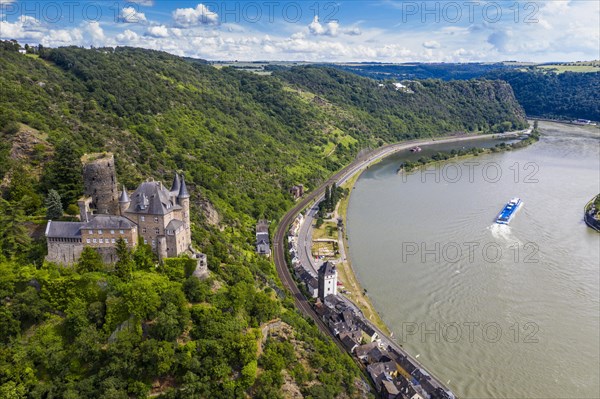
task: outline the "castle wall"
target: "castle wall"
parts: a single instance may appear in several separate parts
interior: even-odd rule
[[[47,240],[48,255],[46,257],[47,261],[64,265],[72,265],[78,261],[83,250],[83,245],[80,240],[72,239],[67,239],[53,238]]]
[[[113,154],[108,154],[91,154],[82,158],[83,166],[84,194],[92,198],[91,207],[99,214],[104,214],[119,215],[118,190],[116,172],[114,158]]]

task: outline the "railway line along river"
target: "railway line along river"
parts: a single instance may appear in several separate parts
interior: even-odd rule
[[[524,149],[448,161],[406,174],[396,172],[404,160],[458,147],[446,143],[424,148],[422,154],[397,153],[370,167],[357,181],[351,196],[347,216],[349,253],[355,273],[398,342],[462,398],[600,398],[599,364],[600,350],[600,235],[585,226],[581,208],[600,191],[600,136],[599,129],[541,122],[541,141]],[[494,224],[495,216],[512,197],[520,197],[524,204],[507,227]]]

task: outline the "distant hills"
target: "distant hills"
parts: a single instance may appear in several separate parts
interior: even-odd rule
[[[504,80],[511,85],[518,100],[528,115],[556,119],[588,119],[600,122],[600,61],[537,64],[512,62],[494,63],[472,63],[454,64],[450,63],[412,64],[386,64],[368,63],[334,64],[330,66],[363,76],[381,80],[391,79],[399,80],[439,79],[446,80],[465,80],[479,78]]]

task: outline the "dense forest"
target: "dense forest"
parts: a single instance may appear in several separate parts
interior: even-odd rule
[[[364,397],[360,372],[354,363],[293,308],[293,300],[282,288],[271,261],[253,254],[254,225],[257,218],[267,218],[273,227],[293,201],[287,189],[300,182],[310,190],[355,157],[360,150],[411,137],[510,129],[524,127],[523,113],[507,84],[482,80],[456,83],[422,81],[403,91],[345,72],[324,68],[300,68],[265,76],[205,64],[159,52],[130,48],[83,49],[79,48],[41,49],[34,54],[20,55],[12,42],[0,43],[0,297],[0,398],[124,398],[162,395],[166,398],[235,397],[279,398],[292,391],[311,398]],[[143,244],[131,252],[121,247],[116,265],[103,265],[94,251],[86,251],[75,268],[64,268],[43,261],[45,251],[44,228],[48,217],[74,218],[77,197],[83,193],[80,158],[85,152],[114,151],[119,181],[131,189],[150,176],[167,182],[175,170],[184,173],[192,199],[193,243],[208,256],[210,278],[202,281],[190,276],[187,259],[175,259],[158,266],[150,250]],[[272,320],[281,320],[275,333],[268,333]]]
[[[518,100],[525,110],[527,115],[540,117],[562,119],[586,119],[600,121],[600,72],[582,73],[568,71],[563,73],[549,72],[538,69],[531,69],[524,71],[497,71],[486,75],[487,78],[504,80],[511,85]]]

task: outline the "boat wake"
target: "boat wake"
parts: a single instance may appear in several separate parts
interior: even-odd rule
[[[494,223],[492,225],[488,226],[487,230],[491,233],[495,240],[499,241],[512,242],[517,241],[513,234],[509,225]]]

